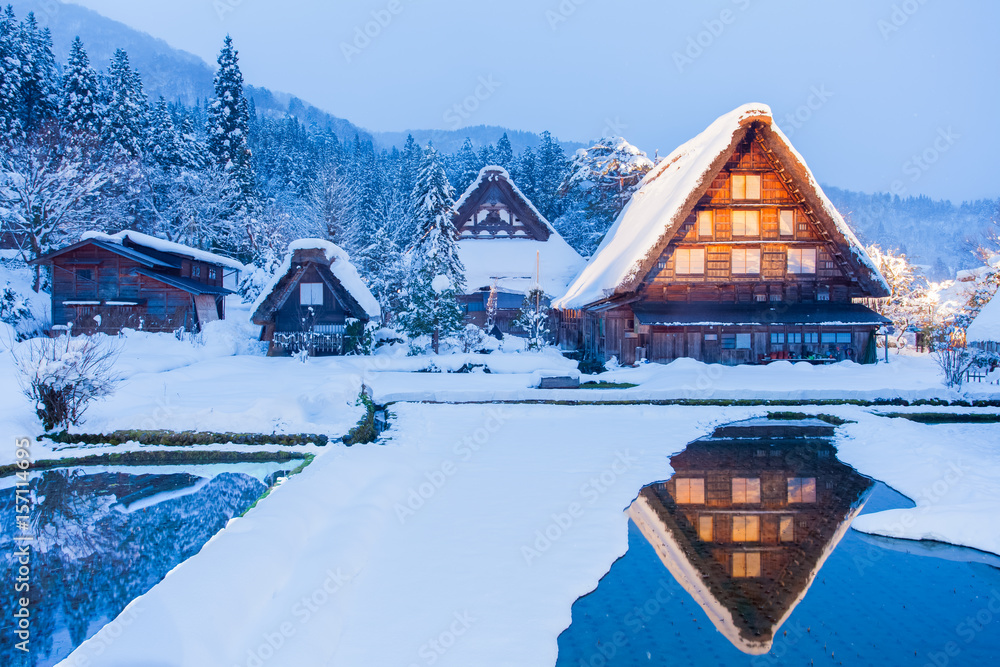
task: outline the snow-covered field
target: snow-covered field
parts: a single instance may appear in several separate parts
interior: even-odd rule
[[[123,612],[120,620],[80,647],[65,664],[120,665],[156,664],[281,665],[323,664],[476,665],[552,665],[556,657],[556,636],[569,624],[572,601],[591,590],[627,545],[626,509],[643,485],[671,476],[668,456],[721,423],[766,413],[766,408],[649,406],[441,405],[396,405],[397,418],[384,446],[327,449],[306,471],[288,482]],[[999,509],[1000,429],[987,426],[924,426],[872,416],[870,409],[846,406],[822,410],[858,421],[839,431],[840,458],[919,500],[922,488],[937,494],[928,510],[912,510],[913,521],[901,521],[897,511],[867,515],[859,527],[882,534],[896,524],[909,526],[904,537],[932,537],[986,549],[1000,547],[982,528]],[[940,489],[953,464],[962,476]]]

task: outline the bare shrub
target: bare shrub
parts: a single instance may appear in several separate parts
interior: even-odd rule
[[[121,349],[114,340],[103,336],[74,336],[67,335],[54,338],[39,338],[21,343],[13,353],[14,363],[19,372],[19,379],[23,393],[35,403],[36,413],[47,432],[59,426],[64,428],[79,424],[85,411],[92,401],[112,394],[119,380],[113,368]]]

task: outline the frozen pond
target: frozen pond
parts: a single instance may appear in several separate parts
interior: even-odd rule
[[[0,651],[0,665],[53,665],[120,613],[127,604],[150,589],[177,565],[193,555],[233,517],[241,514],[257,500],[267,488],[262,479],[289,464],[228,465],[127,468],[75,468],[33,473],[30,487],[33,499],[32,530],[37,539],[31,554],[31,662],[26,662],[7,640]],[[4,557],[0,564],[0,581],[13,582],[15,578],[13,509],[14,491],[8,478],[0,490],[0,513],[4,521],[0,546]],[[4,613],[2,627],[3,637],[14,637],[10,614]]]
[[[787,424],[801,437],[783,437],[780,428],[760,430],[759,424],[720,429],[713,437],[696,441],[670,460],[675,473],[669,480],[645,487],[629,509],[629,549],[601,581],[597,589],[573,604],[571,626],[559,637],[559,666],[851,664],[992,665],[1000,652],[1000,559],[988,554],[938,545],[867,537],[848,528],[853,517],[863,513],[913,505],[905,497],[841,464],[826,435],[832,429],[814,421]]]

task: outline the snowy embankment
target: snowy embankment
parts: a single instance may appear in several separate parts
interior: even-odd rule
[[[838,429],[838,457],[865,474],[885,482],[915,502],[916,508],[892,510],[861,516],[852,523],[854,528],[866,533],[916,540],[934,540],[1000,554],[1000,532],[995,527],[1000,512],[1000,424],[951,424],[925,425],[902,419],[877,418],[862,412],[848,418],[859,420]]]
[[[609,567],[627,549],[627,508],[643,485],[671,476],[668,455],[712,430],[713,423],[761,414],[762,409],[710,409],[667,407],[449,406],[401,405],[387,445],[332,449],[206,545],[203,550],[126,609],[118,621],[81,646],[64,665],[128,666],[144,664],[171,665],[552,665],[556,661],[558,633],[569,625],[572,601],[593,589]]]
[[[890,363],[865,366],[850,362],[814,366],[808,363],[775,362],[765,366],[727,366],[707,364],[690,359],[680,359],[668,364],[644,364],[637,368],[625,368],[582,378],[583,382],[592,381],[635,384],[633,389],[536,390],[537,382],[509,370],[489,375],[449,375],[392,373],[388,364],[385,371],[371,374],[369,381],[379,402],[410,401],[456,402],[541,400],[590,402],[599,401],[645,401],[686,399],[707,400],[860,400],[901,399],[910,401],[938,399],[949,400],[1000,399],[1000,386],[987,383],[968,383],[961,392],[945,388],[940,370],[931,356],[891,355]],[[539,359],[538,354],[473,356],[492,365],[494,356],[522,358],[522,364],[535,357],[538,367],[555,372],[576,367],[557,357],[547,361]]]

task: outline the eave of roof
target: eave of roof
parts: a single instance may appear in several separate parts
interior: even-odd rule
[[[715,326],[804,325],[877,326],[890,323],[888,319],[860,304],[822,302],[813,304],[759,303],[738,304],[734,303],[706,303],[667,302],[633,304],[632,309],[639,324],[654,326]]]
[[[206,284],[190,279],[158,272],[146,269],[139,269],[135,272],[146,276],[170,286],[195,295],[224,295],[233,294],[234,292],[225,288]]]

